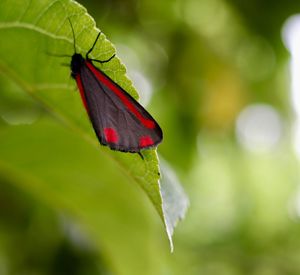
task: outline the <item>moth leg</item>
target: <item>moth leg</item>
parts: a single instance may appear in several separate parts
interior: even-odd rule
[[[100,31],[97,36],[96,39],[91,48],[86,54],[86,59],[97,62],[102,64],[103,63],[109,62],[111,59],[115,57],[115,54],[113,54],[110,58],[106,60],[101,60],[91,59],[87,56],[91,53],[95,46],[101,34],[101,31]]]
[[[143,161],[144,159],[144,158],[141,152],[138,152],[138,154],[142,159]]]
[[[89,60],[100,63],[103,64],[101,63],[106,63],[110,61],[111,59],[115,57],[115,55],[114,53],[111,57],[106,60],[101,60],[93,59],[89,59]]]

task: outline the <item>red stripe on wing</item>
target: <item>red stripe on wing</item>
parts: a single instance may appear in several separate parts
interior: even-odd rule
[[[89,113],[87,105],[87,102],[85,97],[84,90],[81,78],[80,79],[80,74],[79,74],[77,75],[76,76],[76,82],[79,89],[82,100],[85,108],[88,113]]]
[[[87,66],[102,84],[104,85],[117,95],[123,103],[137,118],[146,128],[153,129],[157,126],[156,125],[154,121],[143,117],[143,116],[130,100],[126,95],[124,91],[119,87],[110,79],[95,67],[91,62],[91,61],[86,60],[85,64],[87,65]]]

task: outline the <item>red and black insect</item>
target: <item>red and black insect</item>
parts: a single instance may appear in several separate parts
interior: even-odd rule
[[[74,40],[74,52],[71,62],[71,75],[76,81],[84,105],[96,134],[100,143],[109,147],[114,150],[125,152],[140,153],[141,150],[156,147],[162,140],[163,136],[161,128],[153,118],[138,102],[121,87],[99,69],[94,66],[93,62],[104,63],[109,62],[115,55],[106,60],[102,61],[89,58],[89,55],[94,48],[100,36],[101,31],[97,36],[95,41],[91,48],[86,54],[85,59],[81,54],[76,53],[75,44],[75,34],[71,23]]]

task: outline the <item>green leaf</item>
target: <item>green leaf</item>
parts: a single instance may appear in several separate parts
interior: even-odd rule
[[[2,126],[0,132],[0,183],[9,182],[40,200],[42,204],[46,204],[56,212],[67,215],[80,224],[83,232],[87,232],[92,244],[108,259],[108,266],[118,274],[156,274],[160,267],[155,264],[153,250],[166,251],[156,237],[157,232],[153,226],[153,221],[155,213],[150,206],[149,201],[144,199],[139,189],[133,184],[129,175],[125,175],[113,161],[108,154],[102,154],[92,145],[83,141],[81,137],[57,123],[49,117],[43,117],[31,125],[21,125],[13,127]],[[136,261],[140,257],[144,261]]]
[[[165,161],[161,160],[161,170],[162,174],[161,183],[161,193],[163,201],[163,210],[165,222],[165,225],[170,243],[171,247],[171,251],[173,251],[173,247],[172,236],[175,228],[179,220],[183,219],[189,205],[189,201],[187,196],[186,196],[176,175],[169,165]]]
[[[185,212],[186,204],[178,211],[167,212],[176,204],[186,200],[184,193],[173,188],[171,184],[167,183],[168,194],[176,194],[177,201],[164,200],[164,207],[159,181],[159,166],[156,150],[143,151],[144,161],[136,154],[126,154],[112,151],[105,147],[99,146],[81,102],[79,93],[75,92],[76,88],[75,82],[69,77],[70,71],[60,63],[70,63],[70,58],[57,58],[46,53],[61,55],[66,54],[71,56],[74,52],[72,31],[68,19],[72,22],[76,38],[76,51],[84,55],[90,48],[99,32],[94,21],[87,13],[84,7],[73,1],[64,0],[60,1],[15,1],[1,0],[0,5],[0,72],[3,76],[2,85],[8,91],[1,95],[0,114],[9,124],[33,123],[29,126],[1,126],[0,165],[1,171],[30,192],[53,205],[69,209],[84,220],[87,225],[94,226],[97,213],[87,213],[91,210],[88,206],[85,213],[79,206],[90,205],[88,195],[93,195],[93,190],[113,186],[115,191],[120,187],[110,182],[135,182],[141,187],[149,198],[166,227],[172,248],[172,233],[177,220]],[[107,63],[99,65],[101,69],[135,98],[138,99],[138,95],[131,82],[127,77],[125,67],[117,57]],[[115,48],[102,33],[95,48],[90,57],[104,61],[115,53]],[[58,125],[54,125],[44,118],[49,113],[55,120]],[[95,197],[94,206],[100,213],[99,207],[108,206],[103,202],[99,205]],[[22,90],[32,97],[35,103],[22,97]],[[73,131],[73,135],[60,127]],[[87,170],[84,176],[80,170]],[[96,182],[103,182],[98,187]],[[106,203],[110,203],[103,198]],[[99,212],[99,217],[103,218]]]

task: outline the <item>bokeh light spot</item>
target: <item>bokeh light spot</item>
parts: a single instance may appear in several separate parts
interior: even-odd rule
[[[245,148],[250,151],[255,152],[267,152],[273,149],[278,143],[282,135],[282,128],[283,128],[281,119],[277,111],[272,107],[268,105],[262,104],[255,104],[247,107],[242,111],[238,117],[236,124],[236,135],[239,143]]]
[[[299,79],[300,71],[300,15],[294,15],[287,20],[283,27],[282,32],[283,41],[291,54],[290,68],[291,74],[291,101],[295,114],[295,119],[293,124],[294,140],[294,147],[296,152],[300,157],[300,138],[299,140],[300,132],[300,77]]]

